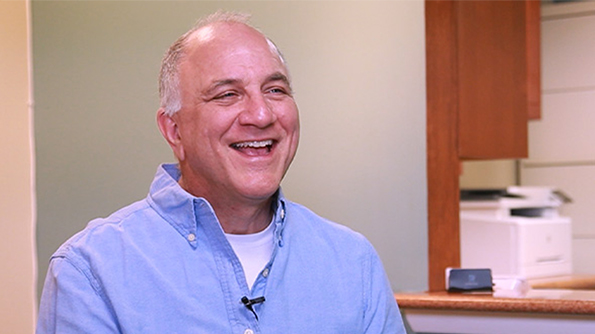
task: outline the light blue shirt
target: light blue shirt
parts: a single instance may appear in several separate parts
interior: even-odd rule
[[[52,257],[40,304],[37,333],[169,333],[235,333],[239,334],[262,333],[280,334],[303,333],[339,334],[360,333],[405,333],[401,317],[380,260],[370,243],[361,235],[343,226],[324,220],[307,209],[284,198],[280,192],[274,208],[275,214],[274,250],[270,261],[261,272],[250,292],[240,263],[227,240],[212,208],[205,199],[193,197],[178,185],[179,171],[175,165],[162,165],[158,170],[147,198],[120,210],[105,219],[96,219],[60,247]],[[265,296],[265,302],[252,306],[258,318],[240,301],[243,296],[250,298]]]

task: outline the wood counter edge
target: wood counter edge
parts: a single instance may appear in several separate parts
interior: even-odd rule
[[[457,293],[450,293],[446,292],[399,293],[395,293],[394,295],[401,310],[414,309],[465,311],[533,313],[581,315],[591,315],[595,316],[595,301],[583,300],[549,299],[521,298],[506,298],[494,297],[490,295],[469,295]]]

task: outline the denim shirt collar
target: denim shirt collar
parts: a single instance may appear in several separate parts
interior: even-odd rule
[[[162,164],[158,169],[155,177],[151,185],[148,197],[148,202],[156,211],[165,220],[194,248],[198,247],[197,234],[201,229],[201,224],[215,225],[223,234],[223,231],[212,207],[208,201],[201,197],[196,197],[185,191],[178,183],[181,174],[177,164]],[[285,224],[286,214],[286,201],[282,193],[281,188],[275,193],[276,200],[273,204],[273,209],[275,213],[273,221],[275,225],[275,241],[281,246],[283,246],[283,240],[282,235]]]

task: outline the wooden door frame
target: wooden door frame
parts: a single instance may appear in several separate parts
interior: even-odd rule
[[[460,267],[459,216],[459,183],[460,165],[458,155],[458,139],[457,135],[458,123],[458,81],[456,27],[456,1],[436,1],[426,0],[425,5],[426,47],[427,113],[426,127],[427,136],[428,228],[428,283],[429,291],[443,291],[445,287],[445,267]]]
[[[426,121],[427,141],[428,223],[428,283],[430,291],[441,291],[445,289],[445,268],[460,266],[459,198],[460,155],[459,148],[459,86],[457,14],[457,0],[425,0],[426,53],[427,117]],[[526,84],[527,114],[529,119],[540,118],[540,0],[525,0],[525,31],[527,78]],[[524,143],[520,145],[515,156],[500,156],[497,158],[518,158],[527,156],[526,137]]]

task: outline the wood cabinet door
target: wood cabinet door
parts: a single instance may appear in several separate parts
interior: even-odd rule
[[[458,134],[459,158],[464,159],[482,159],[521,158],[527,156],[527,128],[529,106],[528,93],[529,59],[527,55],[528,48],[527,19],[527,3],[523,1],[456,1],[456,12],[458,88]]]

